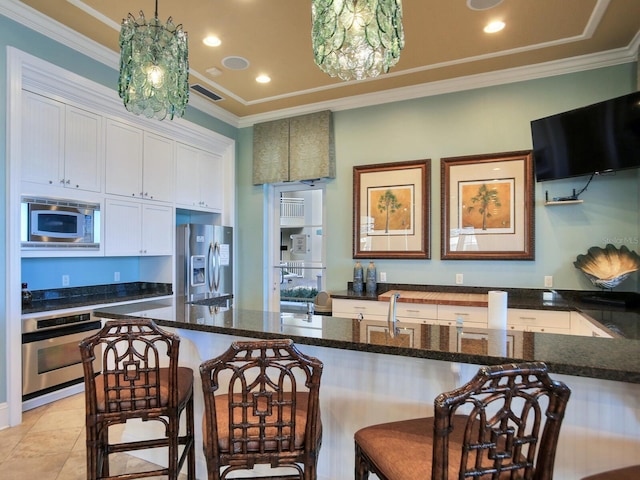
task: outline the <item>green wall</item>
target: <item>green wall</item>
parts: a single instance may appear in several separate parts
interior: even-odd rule
[[[637,251],[639,232],[638,204],[639,171],[633,170],[596,178],[582,195],[583,204],[548,207],[543,206],[546,189],[550,197],[570,194],[584,186],[589,177],[535,184],[535,261],[440,261],[440,158],[447,157],[531,149],[530,120],[636,91],[636,64],[618,66],[548,78],[343,111],[334,112],[337,167],[337,178],[328,182],[326,199],[327,287],[329,291],[345,290],[352,273],[352,170],[355,165],[371,164],[429,158],[432,162],[431,181],[431,260],[375,260],[379,271],[386,271],[388,282],[454,285],[456,273],[464,273],[464,285],[475,286],[543,288],[544,275],[552,275],[556,289],[593,289],[591,283],[572,265],[575,258],[593,245],[624,244]],[[238,266],[239,286],[235,303],[244,308],[261,309],[263,304],[263,227],[264,188],[251,186],[252,129],[241,130],[237,183],[241,257]],[[637,290],[637,279],[635,275],[618,288],[626,290]]]

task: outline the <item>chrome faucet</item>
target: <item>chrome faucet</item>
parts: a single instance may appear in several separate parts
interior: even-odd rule
[[[400,296],[400,293],[393,293],[390,298],[388,317],[387,322],[388,320],[388,325],[389,335],[391,338],[395,338],[396,332],[396,304],[397,300]]]

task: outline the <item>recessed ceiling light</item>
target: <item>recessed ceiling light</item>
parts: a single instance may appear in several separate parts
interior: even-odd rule
[[[221,45],[221,41],[218,37],[214,36],[208,36],[203,39],[203,43],[208,46],[212,47],[216,47]]]
[[[255,78],[258,83],[268,83],[272,80],[271,79],[268,75],[262,74]]]
[[[501,21],[494,21],[485,26],[484,31],[486,33],[495,33],[500,31],[505,28],[505,23]]]

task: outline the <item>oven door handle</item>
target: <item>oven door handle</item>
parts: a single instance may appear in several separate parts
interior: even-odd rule
[[[93,321],[80,324],[66,326],[58,328],[53,328],[32,332],[22,334],[22,343],[24,344],[68,335],[100,329],[103,323],[100,320]]]

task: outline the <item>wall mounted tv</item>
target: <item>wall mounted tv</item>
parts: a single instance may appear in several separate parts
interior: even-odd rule
[[[535,164],[536,181],[542,181],[595,174],[630,168],[640,167],[640,91],[627,95],[562,113],[532,121],[531,127]]]

